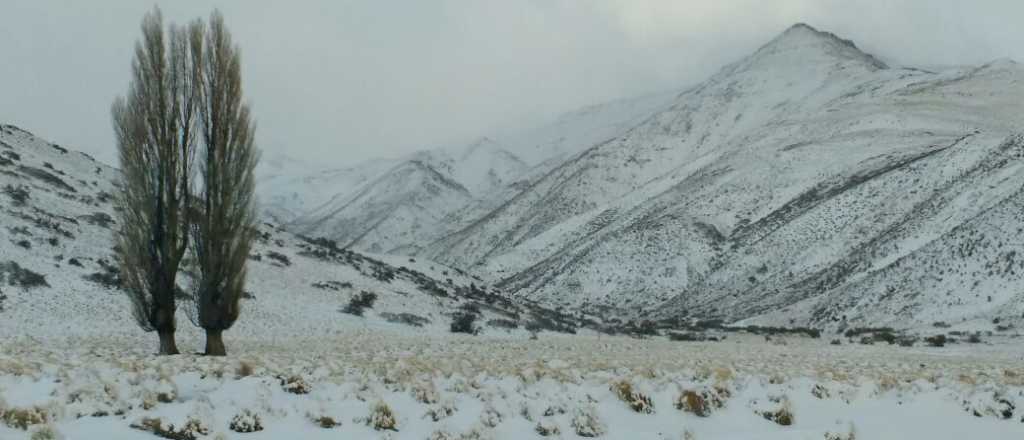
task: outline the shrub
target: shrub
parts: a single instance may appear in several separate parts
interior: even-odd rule
[[[360,293],[353,296],[343,310],[344,313],[362,317],[365,309],[372,308],[377,298],[377,294],[367,291],[361,291]]]
[[[397,423],[396,417],[393,411],[386,403],[379,401],[372,407],[370,415],[366,420],[367,425],[378,431],[388,430],[393,431],[399,431],[396,427]]]
[[[55,175],[42,169],[23,165],[19,165],[17,170],[24,175],[41,181],[62,190],[72,193],[77,193],[77,190]]]
[[[65,437],[50,424],[40,426],[33,431],[30,437],[30,440],[63,440]]]
[[[32,271],[21,267],[17,262],[11,261],[4,263],[0,263],[0,281],[6,280],[9,285],[29,289],[39,287],[50,287],[44,275]]]
[[[555,421],[551,420],[544,419],[544,420],[539,421],[535,427],[535,431],[540,435],[545,437],[550,436],[556,436],[560,435],[560,429]]]
[[[597,416],[593,408],[586,409],[577,409],[576,413],[571,421],[571,425],[578,436],[588,438],[601,436],[606,433],[607,429],[603,422]]]
[[[450,330],[453,333],[462,333],[474,335],[478,333],[479,331],[475,324],[479,311],[476,307],[471,304],[467,304],[463,306],[453,315]]]
[[[287,378],[280,378],[281,385],[284,391],[293,394],[303,395],[311,393],[311,387],[302,377],[296,376],[291,376]]]
[[[650,414],[654,412],[654,407],[650,397],[643,394],[635,390],[631,382],[627,380],[621,380],[611,384],[611,389],[616,396],[622,401],[626,403],[633,411],[645,414]]]
[[[145,417],[129,426],[135,429],[150,432],[159,437],[174,440],[196,440],[201,436],[206,436],[210,431],[197,420],[189,418],[183,427],[176,429],[174,425],[170,424],[165,425],[163,421],[159,418]]]
[[[518,329],[519,325],[517,321],[506,319],[493,319],[488,321],[487,320],[487,325],[494,328],[513,329]]]
[[[322,290],[326,290],[339,291],[343,289],[350,289],[354,286],[349,282],[327,281],[323,281],[321,282],[316,282],[312,284],[312,287],[317,288]]]
[[[244,411],[234,416],[229,425],[229,429],[235,432],[242,433],[248,433],[261,431],[264,429],[259,415],[254,413],[249,410],[244,410]]]
[[[30,198],[28,189],[24,186],[20,185],[17,186],[5,185],[3,189],[3,193],[12,200],[12,205],[17,207],[24,206],[29,199]]]
[[[121,282],[118,272],[102,271],[86,275],[83,276],[83,279],[99,284],[105,287],[115,289],[121,287]]]
[[[396,313],[384,312],[379,315],[389,322],[403,324],[415,327],[422,327],[432,321],[428,318],[409,313]]]
[[[324,415],[320,415],[316,416],[312,415],[308,415],[309,419],[315,424],[321,428],[326,429],[332,429],[343,424],[332,417]]]
[[[947,337],[943,334],[938,334],[938,335],[927,337],[924,339],[927,344],[932,347],[944,347],[947,341]]]
[[[252,364],[248,362],[244,361],[240,361],[238,366],[236,369],[236,378],[240,378],[252,376],[254,373],[254,368]]]
[[[87,222],[87,223],[104,228],[108,228],[111,224],[115,223],[114,219],[109,215],[103,212],[96,212],[92,214],[79,217]]]
[[[967,341],[969,343],[981,343],[982,341],[979,333],[975,333],[968,336]]]
[[[784,403],[781,407],[773,411],[763,411],[758,413],[767,420],[774,422],[779,425],[784,426],[791,426],[794,422],[794,416],[788,403]]]
[[[267,251],[266,256],[271,259],[274,260],[274,264],[283,267],[291,266],[291,262],[289,258],[285,255],[275,251]]]
[[[681,395],[677,398],[675,405],[676,409],[691,413],[700,417],[708,417],[715,409],[719,409],[724,407],[726,399],[732,395],[725,387],[716,387],[712,389],[705,389],[700,391],[688,390],[684,390]]]
[[[36,407],[30,408],[10,408],[0,411],[0,419],[6,425],[12,428],[26,430],[31,426],[47,423],[49,415],[45,409]]]

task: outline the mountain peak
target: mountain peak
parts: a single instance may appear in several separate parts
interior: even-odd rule
[[[860,50],[852,41],[842,38],[830,32],[819,30],[805,23],[798,23],[793,25],[762,47],[752,57],[756,59],[771,58],[782,56],[792,58],[791,62],[809,62],[822,59],[840,62],[854,62],[865,66],[872,70],[886,69],[888,66],[873,56]]]

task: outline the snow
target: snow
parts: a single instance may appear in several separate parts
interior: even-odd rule
[[[297,339],[278,345],[255,340],[238,340],[236,354],[222,359],[183,355],[160,359],[138,349],[138,339],[110,340],[83,338],[66,345],[29,346],[22,340],[3,342],[0,358],[0,393],[9,408],[40,407],[51,413],[50,426],[69,438],[155,438],[130,426],[147,416],[181,428],[191,418],[208,430],[208,438],[370,438],[421,439],[444,432],[455,438],[475,432],[476,438],[510,439],[537,438],[536,426],[556,427],[564,438],[578,438],[577,426],[597,427],[603,438],[669,439],[827,439],[826,432],[846,438],[901,439],[1015,438],[1024,434],[1024,414],[1015,409],[1004,419],[1005,401],[1017,407],[1024,403],[1020,344],[964,349],[908,349],[874,346],[831,346],[822,340],[792,338],[783,345],[766,344],[759,338],[738,335],[720,343],[683,343],[654,339],[640,341],[617,337],[546,337],[535,341],[464,337],[439,338],[387,332],[352,332],[323,338]],[[686,391],[711,390],[723,396],[722,408],[711,407],[706,418],[676,408],[676,400]],[[622,380],[651,400],[652,413],[635,413],[611,388]],[[367,424],[373,408],[383,402],[395,416],[397,431],[377,431]],[[257,416],[264,430],[244,434],[231,431],[228,425],[240,415],[249,420]],[[759,415],[785,406],[792,412],[794,424],[783,427]],[[284,389],[281,378],[301,377],[308,385],[308,394],[291,394]],[[0,438],[27,439],[31,432],[0,425]],[[316,421],[326,415],[341,425],[326,430]],[[32,394],[33,400],[16,399],[17,394]],[[242,363],[252,370],[242,375]]]

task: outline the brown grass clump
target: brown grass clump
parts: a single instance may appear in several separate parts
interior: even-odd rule
[[[254,367],[251,363],[244,361],[240,361],[236,369],[236,378],[242,378],[252,376],[254,373]]]
[[[284,391],[294,394],[303,395],[311,393],[311,387],[302,377],[296,376],[292,376],[287,378],[281,378],[281,385]]]
[[[307,417],[315,424],[321,428],[326,429],[331,429],[341,425],[342,423],[330,416],[324,415],[319,415],[307,414]]]
[[[395,415],[391,408],[384,402],[379,402],[375,404],[371,410],[370,416],[367,418],[366,423],[374,429],[380,431],[387,430],[394,431],[398,431],[397,426],[397,420]]]
[[[49,416],[45,409],[37,407],[23,409],[21,408],[11,408],[0,411],[0,419],[2,419],[3,423],[10,427],[23,430],[27,430],[30,426],[43,424],[47,423]]]
[[[654,407],[650,397],[643,394],[635,390],[631,382],[624,379],[612,384],[611,389],[616,396],[630,407],[635,412],[646,414],[650,414],[654,412]]]
[[[677,398],[675,405],[676,409],[692,413],[700,417],[707,417],[716,409],[723,408],[727,399],[731,396],[731,392],[725,387],[716,386],[712,388],[699,391],[689,390],[684,390],[681,395]]]
[[[53,426],[49,425],[42,425],[33,431],[30,437],[30,440],[60,440],[64,438]]]

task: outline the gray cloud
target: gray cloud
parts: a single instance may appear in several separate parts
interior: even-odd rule
[[[848,38],[887,61],[898,64],[923,65],[979,63],[1004,56],[1024,61],[1024,28],[1015,22],[1024,15],[1024,1],[905,0],[901,2],[856,0],[720,0],[664,1],[647,0],[393,1],[388,0],[283,2],[243,0],[203,1],[158,1],[168,20],[183,22],[220,7],[242,48],[247,95],[256,108],[259,143],[266,151],[339,164],[458,142],[499,129],[534,123],[578,106],[658,90],[683,87],[703,79],[725,64],[750,52],[795,22],[805,22]],[[153,4],[131,0],[93,2],[46,0],[7,0],[0,14],[0,121],[14,123],[60,143],[71,145],[113,163],[114,155],[108,111],[111,100],[126,89],[131,52],[141,17]]]

